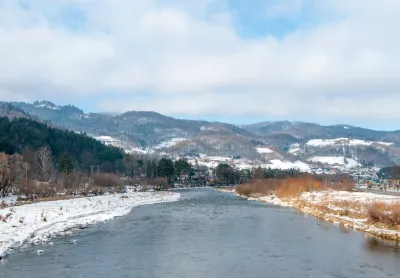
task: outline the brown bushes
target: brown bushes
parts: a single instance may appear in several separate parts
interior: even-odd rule
[[[91,177],[91,186],[104,187],[120,187],[124,185],[124,182],[117,176],[113,174],[96,174]]]
[[[266,195],[275,190],[280,180],[276,179],[256,179],[251,182],[246,184],[238,185],[236,188],[236,192],[240,195],[246,196],[255,195]]]
[[[142,191],[146,191],[147,189],[164,190],[169,189],[169,185],[167,179],[163,178],[154,178],[152,179],[146,179],[141,181],[140,184],[142,188]]]
[[[257,179],[250,182],[246,184],[236,186],[236,192],[240,195],[246,196],[255,195],[267,195],[273,192],[280,198],[291,198],[297,196],[303,192],[312,191],[325,190],[329,188],[338,190],[349,189],[355,184],[350,181],[338,181],[335,183],[328,186],[328,182],[318,178],[312,175],[305,175],[298,177],[294,178],[276,179]]]
[[[395,203],[389,204],[381,202],[376,202],[369,205],[368,204],[367,211],[368,217],[370,221],[374,222],[378,222],[394,226],[400,225],[400,203]]]

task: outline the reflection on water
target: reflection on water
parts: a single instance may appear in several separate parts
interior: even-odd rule
[[[253,201],[246,201],[232,194],[217,192],[213,190],[181,190],[182,197],[179,202],[147,206],[136,208],[128,216],[92,226],[85,230],[74,233],[72,237],[58,238],[53,246],[32,246],[13,252],[6,262],[0,266],[0,277],[41,277],[148,277],[177,278],[182,277],[233,278],[252,277],[364,277],[368,278],[397,277],[400,272],[400,252],[397,244],[371,238],[360,232],[353,231],[303,214],[293,209],[269,205]],[[45,250],[41,256],[36,255],[39,249]],[[71,244],[75,239],[77,244]]]
[[[400,247],[399,242],[390,240],[381,239],[371,235],[366,235],[365,245],[365,248],[368,252],[385,253],[389,252],[400,253]]]

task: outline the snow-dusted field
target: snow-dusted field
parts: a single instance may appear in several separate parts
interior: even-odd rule
[[[286,161],[282,161],[278,159],[272,159],[274,160],[270,160],[268,164],[263,165],[264,168],[280,169],[284,170],[293,169],[297,169],[303,172],[307,172],[310,170],[310,166],[307,164],[299,160],[294,162]]]
[[[261,154],[267,154],[274,153],[274,151],[269,148],[265,147],[259,147],[255,149],[257,150],[256,151]]]
[[[361,164],[353,159],[349,158],[346,158],[342,156],[336,156],[338,157],[332,156],[316,156],[309,159],[309,161],[316,163],[321,163],[331,165],[339,165],[344,166],[344,167],[349,169],[359,167],[361,166]]]
[[[128,214],[132,208],[141,205],[151,204],[163,202],[171,202],[179,200],[181,194],[173,192],[150,192],[138,193],[131,191],[124,194],[116,194],[92,197],[78,198],[66,200],[43,202],[19,206],[13,206],[0,209],[0,217],[5,221],[0,221],[0,258],[7,254],[10,249],[21,245],[26,241],[38,244],[44,242],[50,241],[54,236],[66,234],[71,228],[84,226],[98,222],[107,220]],[[6,200],[10,203],[10,198]]]
[[[369,146],[374,144],[377,145],[389,146],[394,144],[389,142],[370,141],[366,141],[358,139],[341,138],[337,138],[335,139],[315,139],[309,140],[306,144],[307,146],[318,147],[322,147],[339,145],[358,146]]]

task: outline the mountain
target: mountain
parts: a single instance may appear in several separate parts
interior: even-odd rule
[[[324,157],[328,156],[333,157],[341,156],[350,158],[354,158],[358,161],[365,163],[372,163],[378,166],[382,166],[400,163],[400,131],[380,131],[362,128],[349,125],[340,125],[324,126],[312,123],[294,122],[282,121],[280,122],[264,122],[241,126],[246,130],[263,137],[268,144],[276,146],[281,150],[303,159],[312,159],[315,157]]]
[[[59,106],[47,101],[41,101],[33,103],[14,102],[12,104],[41,119],[52,123],[52,125],[86,133],[94,137],[101,136],[109,136],[116,139],[126,149],[137,149],[144,150],[150,148],[155,148],[159,151],[173,152],[177,154],[197,154],[202,153],[206,154],[236,156],[245,155],[249,157],[255,157],[259,155],[253,147],[256,140],[261,140],[263,138],[234,125],[225,123],[176,119],[153,112],[141,111],[133,111],[124,113],[120,115],[113,115],[102,113],[90,113],[86,114],[78,108],[73,106]]]
[[[295,161],[299,160],[307,162],[314,161],[325,161],[325,157],[333,157],[333,161],[338,157],[350,159],[362,164],[373,164],[380,167],[389,166],[400,162],[400,131],[380,131],[362,128],[344,124],[340,125],[325,126],[313,123],[282,121],[271,121],[239,126],[225,123],[194,120],[177,119],[154,112],[142,111],[132,111],[117,115],[102,113],[85,113],[80,109],[72,105],[59,106],[47,101],[30,103],[16,102],[11,104],[44,121],[49,121],[53,125],[84,133],[97,138],[107,144],[117,145],[128,151],[145,153],[151,151],[176,155],[197,155],[201,154],[217,156],[239,156],[266,161],[275,159]]]

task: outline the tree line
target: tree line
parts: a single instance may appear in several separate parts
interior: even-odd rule
[[[95,180],[102,184],[133,184],[142,178],[153,179],[153,182],[161,184],[165,187],[177,180],[184,174],[192,178],[195,174],[194,169],[187,161],[182,159],[174,162],[167,158],[152,157],[147,155],[131,155],[118,148],[105,145],[91,137],[71,131],[54,128],[46,124],[25,118],[18,118],[10,119],[6,117],[0,117],[0,196],[4,196],[10,192],[26,191],[26,193],[37,193],[43,191],[43,187],[50,187],[54,188],[53,192],[69,189],[80,190]],[[45,185],[38,189],[37,183]],[[100,182],[101,178],[109,182]]]

